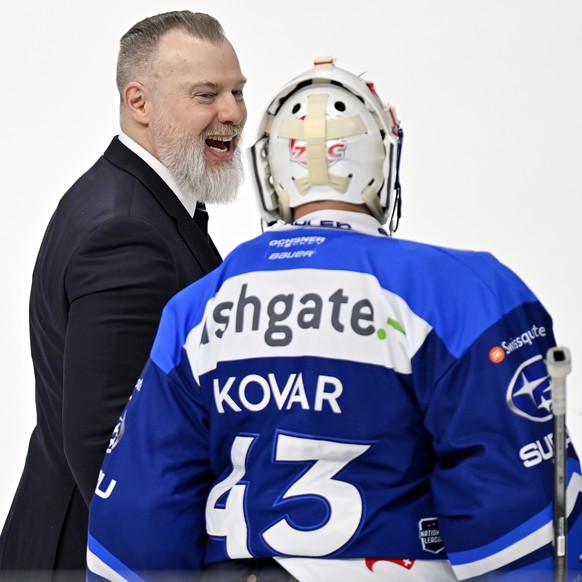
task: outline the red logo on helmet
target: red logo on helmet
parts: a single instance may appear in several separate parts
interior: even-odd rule
[[[325,140],[326,155],[329,166],[337,161],[344,158],[347,145],[345,141],[339,139]],[[307,145],[306,141],[298,139],[291,139],[290,144],[291,161],[297,162],[305,166],[307,165]],[[305,116],[303,116],[299,119],[305,120]]]
[[[346,143],[341,140],[330,140],[325,142],[326,152],[328,164],[330,165],[345,157]],[[291,160],[307,166],[307,145],[305,141],[301,140],[292,139],[290,143]]]

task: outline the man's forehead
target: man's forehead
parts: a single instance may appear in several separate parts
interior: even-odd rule
[[[244,83],[246,79],[240,70],[240,66],[234,49],[226,39],[222,42],[214,43],[194,37],[181,30],[175,30],[167,33],[160,41],[158,56],[159,72],[160,76],[177,75],[188,75],[191,81],[198,85],[219,84],[223,81],[225,77],[229,77],[229,83]]]
[[[162,61],[173,61],[176,63],[186,60],[196,60],[201,62],[205,61],[214,54],[231,53],[234,55],[234,50],[226,39],[222,42],[214,43],[195,37],[181,30],[173,30],[165,34],[160,40],[158,50],[158,58]]]

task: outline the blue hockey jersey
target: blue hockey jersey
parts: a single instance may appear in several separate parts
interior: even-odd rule
[[[274,557],[300,580],[400,580],[387,569],[398,567],[408,580],[466,580],[496,573],[506,580],[552,580],[552,437],[551,386],[543,358],[554,343],[550,315],[518,277],[489,254],[447,249],[390,238],[373,218],[362,214],[323,211],[307,216],[300,224],[276,226],[234,250],[214,272],[182,291],[166,306],[149,360],[111,439],[90,512],[88,572],[109,579],[148,580],[148,572],[198,570],[206,563],[249,557]],[[569,569],[575,575],[582,545],[579,461],[571,443],[568,450]]]

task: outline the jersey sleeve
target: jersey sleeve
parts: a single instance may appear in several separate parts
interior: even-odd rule
[[[196,399],[196,385],[187,367],[179,365],[167,374],[151,359],[146,366],[111,438],[90,510],[88,549],[88,572],[95,579],[116,579],[112,574],[135,580],[138,573],[164,571],[192,572],[202,569],[205,548],[204,501],[207,495],[205,483],[209,482],[206,443],[207,426],[204,413]]]
[[[441,533],[457,578],[461,580],[506,574],[510,580],[522,580],[519,576],[552,575],[552,529],[553,457],[551,400],[551,383],[545,364],[546,351],[555,344],[551,319],[538,301],[531,301],[515,307],[486,330],[436,379],[434,392],[427,407],[426,424],[433,435],[438,462],[432,477],[432,486]],[[581,480],[578,459],[571,443],[568,448],[568,509],[570,513],[570,569],[579,571],[578,554],[582,544],[578,515],[581,507],[579,496]],[[439,340],[429,339],[423,350],[438,349]]]

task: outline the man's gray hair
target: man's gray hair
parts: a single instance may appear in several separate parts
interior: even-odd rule
[[[124,87],[131,81],[142,81],[150,72],[157,54],[158,46],[161,38],[171,30],[181,30],[199,39],[215,44],[220,44],[226,40],[223,28],[215,18],[204,13],[196,13],[189,11],[173,11],[151,16],[137,23],[121,37],[117,65],[117,85],[122,101]]]

